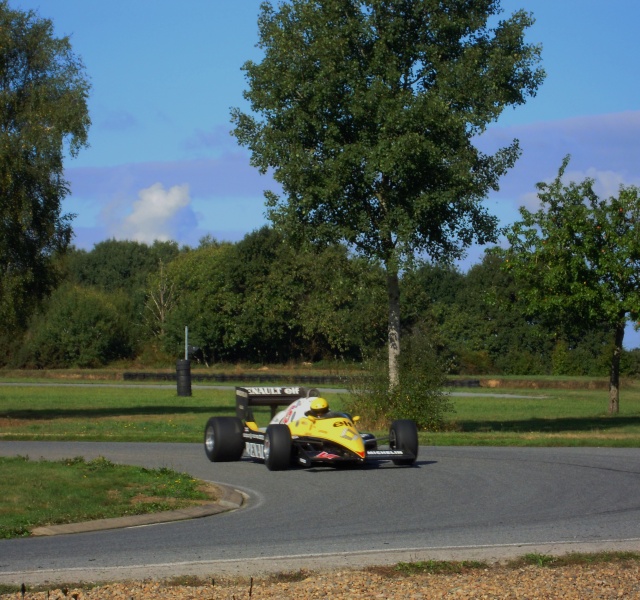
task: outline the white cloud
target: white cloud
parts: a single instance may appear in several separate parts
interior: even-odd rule
[[[630,179],[615,171],[607,170],[599,170],[593,167],[582,170],[568,170],[564,173],[562,181],[565,186],[572,182],[578,184],[588,179],[593,180],[593,189],[596,195],[602,199],[606,199],[619,196],[621,186],[637,185],[640,183],[640,179]],[[541,208],[540,200],[536,192],[529,192],[521,195],[518,199],[520,205],[533,213]],[[549,178],[544,181],[549,184],[553,181],[553,178]]]
[[[618,172],[610,170],[598,170],[592,166],[584,171],[566,171],[563,182],[574,182],[579,183],[588,178],[594,181],[593,189],[597,195],[601,198],[617,197],[622,185],[637,185],[640,181],[639,179],[634,180],[624,176]]]
[[[132,212],[121,221],[113,223],[110,228],[113,236],[117,239],[127,239],[151,244],[156,240],[165,241],[178,239],[184,225],[194,221],[195,217],[190,206],[191,202],[188,184],[177,185],[166,190],[161,183],[156,183],[138,192],[138,200],[133,203]]]
[[[208,146],[215,156],[181,161],[134,163],[103,167],[71,167],[65,173],[71,184],[72,194],[66,201],[65,210],[78,214],[77,226],[96,229],[95,241],[105,234],[115,236],[170,236],[180,243],[194,245],[205,233],[213,233],[222,239],[236,239],[265,221],[264,190],[271,189],[277,192],[281,190],[270,174],[263,176],[251,166],[248,153],[236,148],[225,151],[224,142],[231,139],[225,129],[221,127],[193,136],[194,148]],[[500,182],[500,190],[489,195],[484,206],[505,226],[519,219],[518,207],[523,206],[535,212],[539,207],[535,183],[554,180],[566,154],[571,155],[568,172],[577,182],[591,176],[596,182],[596,191],[600,197],[616,196],[620,185],[640,185],[640,111],[505,127],[493,127],[477,141],[482,150],[491,153],[518,137],[522,148],[522,156]],[[181,190],[183,182],[188,182],[188,204],[148,234],[146,230],[151,228],[150,218],[137,215],[142,209],[131,210],[131,201],[142,189],[151,190],[157,188],[166,195],[175,187]]]
[[[537,196],[536,182],[553,182],[566,155],[570,155],[571,159],[563,181],[581,182],[588,177],[594,179],[594,190],[601,197],[617,196],[621,185],[639,185],[640,173],[638,159],[640,148],[640,110],[621,113],[600,115],[506,127],[493,127],[477,140],[479,147],[486,152],[493,152],[514,138],[520,139],[522,156],[500,182],[500,191],[491,194],[492,207],[503,224],[507,224],[513,219],[514,209],[522,205],[529,210],[537,210],[540,206]]]
[[[524,194],[518,199],[521,206],[532,212],[539,210],[540,206],[540,201],[538,196],[536,192],[529,192]]]

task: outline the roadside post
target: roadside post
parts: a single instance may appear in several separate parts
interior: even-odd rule
[[[188,352],[188,327],[185,327],[185,356],[183,360],[178,360],[176,365],[177,385],[177,395],[181,397],[189,397],[192,395],[190,362]]]

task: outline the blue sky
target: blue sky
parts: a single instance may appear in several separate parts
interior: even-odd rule
[[[263,193],[273,183],[250,167],[248,154],[229,136],[231,107],[247,108],[241,93],[247,86],[240,68],[247,59],[256,59],[258,0],[8,0],[13,8],[34,9],[42,16],[53,20],[57,35],[70,35],[75,52],[82,57],[92,82],[90,147],[68,162],[66,172],[73,190],[63,209],[76,214],[74,225],[77,246],[89,249],[98,241],[112,237],[150,242],[154,239],[173,239],[193,246],[206,233],[220,239],[236,240],[265,223]],[[542,44],[543,65],[548,77],[536,96],[517,109],[508,109],[481,141],[488,147],[498,147],[517,137],[524,153],[514,169],[503,179],[500,191],[487,198],[487,207],[506,225],[517,219],[519,205],[535,208],[535,182],[553,179],[565,154],[572,154],[569,176],[577,180],[593,176],[602,195],[616,194],[621,184],[640,184],[640,38],[637,34],[640,2],[633,0],[501,0],[506,15],[520,8],[533,12],[537,22],[528,33],[528,41]],[[476,262],[482,251],[473,249],[465,265]],[[629,337],[627,345],[639,345]]]

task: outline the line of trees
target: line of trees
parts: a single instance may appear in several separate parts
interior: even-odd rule
[[[139,242],[108,240],[95,245],[92,251],[72,249],[59,263],[65,279],[31,319],[22,341],[6,342],[4,366],[36,368],[98,367],[113,364],[169,367],[184,351],[184,327],[188,325],[191,344],[200,348],[194,357],[202,363],[237,362],[256,364],[331,360],[360,361],[385,350],[387,329],[385,269],[349,253],[343,245],[336,244],[302,251],[293,249],[274,228],[265,227],[232,244],[204,238],[197,248],[179,247],[175,242],[157,242],[150,246]],[[449,266],[425,264],[403,272],[400,278],[402,329],[407,335],[425,336],[437,359],[448,364],[452,374],[547,374],[600,376],[607,372],[613,344],[606,322],[597,327],[566,327],[532,316],[501,256],[488,254],[465,274]],[[640,373],[640,352],[622,353],[622,372],[631,376]]]

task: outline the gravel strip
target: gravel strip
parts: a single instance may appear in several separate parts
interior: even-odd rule
[[[23,598],[31,600],[157,600],[278,599],[283,600],[342,599],[396,599],[400,600],[435,599],[554,599],[558,598],[582,600],[596,599],[640,599],[640,563],[636,561],[615,561],[608,563],[543,568],[532,566],[517,568],[499,566],[464,570],[460,573],[403,575],[389,568],[374,568],[366,570],[310,573],[303,572],[257,579],[217,579],[205,581],[140,581],[103,585],[89,589],[66,587],[37,592],[27,591]],[[0,595],[1,600],[23,599],[21,592]]]

